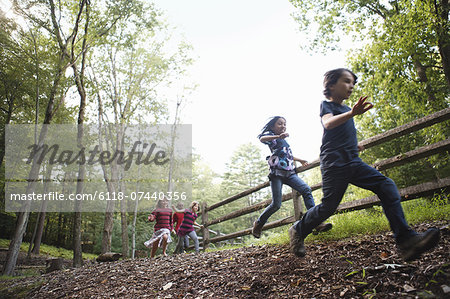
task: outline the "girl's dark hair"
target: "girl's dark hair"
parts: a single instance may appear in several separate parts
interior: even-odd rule
[[[258,139],[265,133],[272,130],[273,127],[278,120],[278,119],[282,118],[285,119],[284,117],[280,116],[273,116],[263,128],[261,132],[258,136]]]
[[[348,69],[344,68],[339,68],[337,69],[331,70],[325,73],[324,77],[323,86],[324,84],[324,89],[323,93],[327,99],[331,96],[330,87],[331,86],[337,83],[337,82],[341,76],[344,72],[348,72],[353,76],[355,85],[357,82],[357,77],[353,72]]]

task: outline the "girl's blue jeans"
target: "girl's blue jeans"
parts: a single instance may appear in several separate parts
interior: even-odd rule
[[[176,254],[182,253],[184,249],[189,247],[189,240],[187,235],[183,236],[178,236],[178,239],[175,251],[173,252]],[[181,243],[180,239],[184,239],[183,240]]]
[[[194,244],[195,252],[199,252],[199,243],[197,235],[195,231],[192,231],[187,234],[187,235],[182,237],[180,235],[179,237],[177,247],[179,246],[183,249],[185,244],[187,243],[187,245],[189,244],[188,240],[188,236],[194,241]]]
[[[395,183],[375,169],[360,160],[352,161],[348,166],[322,169],[323,196],[322,203],[308,210],[301,220],[296,223],[295,227],[300,237],[304,239],[310,234],[315,227],[334,214],[342,199],[348,186],[350,183],[356,186],[372,191],[377,195],[381,202],[382,207],[390,225],[392,231],[397,242],[401,242],[416,234],[408,225],[405,218],[401,204],[401,198]]]
[[[266,208],[260,216],[258,220],[260,225],[264,225],[267,221],[270,216],[280,209],[282,202],[282,188],[283,184],[288,185],[297,191],[302,195],[306,208],[309,209],[315,206],[314,199],[312,195],[311,189],[304,181],[299,178],[297,174],[293,174],[288,177],[275,176],[271,176],[270,184],[272,192],[272,201],[270,205],[266,207]]]

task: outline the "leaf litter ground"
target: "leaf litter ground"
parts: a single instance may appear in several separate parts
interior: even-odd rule
[[[419,260],[407,263],[402,261],[396,249],[391,233],[360,236],[338,241],[307,244],[307,256],[300,259],[289,253],[288,245],[249,246],[237,249],[195,254],[186,254],[153,259],[143,258],[106,263],[94,263],[75,269],[68,269],[54,272],[37,277],[22,278],[1,282],[0,289],[5,297],[15,298],[18,290],[27,290],[26,298],[238,298],[450,298],[450,226],[448,220],[415,226],[416,231],[424,231],[431,226],[442,227],[440,244],[432,251],[424,254]]]

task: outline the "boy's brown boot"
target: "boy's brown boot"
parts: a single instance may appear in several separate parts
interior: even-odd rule
[[[297,222],[296,222],[290,227],[289,231],[290,243],[290,251],[299,257],[304,257],[306,253],[306,250],[304,246],[304,239],[299,236],[295,228],[295,226]]]
[[[253,225],[252,234],[255,238],[260,238],[263,226],[264,225],[262,225],[256,220]]]
[[[437,228],[431,228],[426,231],[410,238],[403,242],[398,244],[398,248],[400,249],[402,256],[405,261],[411,261],[419,258],[421,254],[433,248],[438,244],[440,237],[440,230]]]
[[[317,226],[313,231],[313,234],[316,235],[322,232],[325,232],[331,230],[332,226],[332,224],[330,223],[325,223],[323,222]]]

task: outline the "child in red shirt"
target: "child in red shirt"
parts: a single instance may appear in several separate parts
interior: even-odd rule
[[[179,237],[178,241],[178,245],[182,248],[183,246],[184,238],[190,237],[194,242],[195,253],[199,253],[199,243],[198,238],[193,226],[194,224],[203,228],[203,225],[200,225],[195,221],[198,216],[197,213],[199,209],[199,203],[196,201],[192,201],[189,209],[182,210],[174,207],[175,212],[183,212],[184,216],[182,224],[177,233],[178,237]]]
[[[176,234],[177,232],[178,234],[179,227],[181,226],[184,216],[184,212],[175,212],[173,215],[173,226]],[[180,202],[175,206],[180,210],[184,210],[184,206],[182,202]]]
[[[184,217],[184,212],[175,212],[173,215],[173,224],[175,233],[178,234],[179,229],[183,221]],[[183,244],[180,245],[178,241],[175,249],[174,254],[177,254],[182,253],[183,249]],[[184,246],[186,249],[189,245],[189,240],[187,236],[176,236],[179,238],[183,238]],[[176,205],[176,209],[185,211],[184,210],[184,205],[181,201]]]

